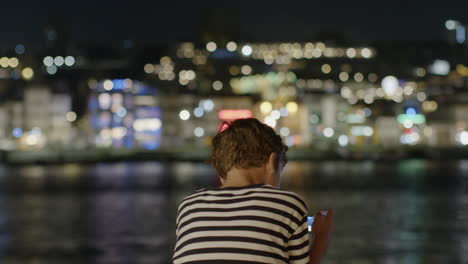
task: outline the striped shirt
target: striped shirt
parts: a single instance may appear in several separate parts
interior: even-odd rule
[[[229,187],[217,189],[202,189],[186,197],[179,205],[176,223],[176,243],[173,258],[173,264],[189,263],[194,264],[212,264],[216,263],[229,264],[266,263],[271,264],[280,263],[303,264],[309,262],[309,239],[306,204],[297,194],[267,185],[250,185],[241,187]]]

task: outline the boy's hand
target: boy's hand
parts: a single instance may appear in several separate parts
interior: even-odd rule
[[[313,239],[310,251],[310,264],[319,264],[326,253],[330,239],[333,228],[333,210],[320,210],[315,216],[312,228],[313,235]]]
[[[316,213],[313,224],[312,229],[313,234],[316,236],[324,236],[328,237],[330,236],[333,229],[333,211],[331,210],[320,210],[320,211]]]

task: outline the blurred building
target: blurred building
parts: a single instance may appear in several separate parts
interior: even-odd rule
[[[73,131],[71,123],[76,117],[71,110],[71,100],[70,95],[53,93],[50,87],[33,85],[26,87],[24,91],[24,99],[23,103],[24,115],[24,123],[22,127],[24,134],[20,141],[20,147],[23,148],[35,147],[40,148],[44,147],[46,144],[52,147],[60,147],[69,146],[73,139]]]
[[[65,94],[54,94],[49,87],[33,85],[25,88],[22,101],[10,101],[3,104],[0,108],[0,114],[4,114],[6,118],[0,123],[2,133],[0,139],[4,141],[5,148],[12,149],[16,148],[27,149],[35,149],[44,147],[47,145],[51,147],[60,147],[69,146],[72,139],[73,130],[70,122],[73,120],[67,120],[67,116],[71,114],[71,99],[69,95]]]
[[[394,116],[380,116],[376,118],[375,126],[377,137],[377,142],[381,145],[387,147],[391,147],[398,146],[400,143],[401,132],[400,125]]]
[[[87,83],[92,91],[88,103],[88,116],[92,134],[90,134],[92,146],[102,147],[131,148],[154,149],[159,148],[161,143],[161,132],[162,128],[160,104],[156,89],[140,82],[127,79],[108,79],[100,81],[91,80]]]
[[[47,135],[49,143],[56,146],[66,146],[73,142],[77,143],[78,138],[76,136],[77,134],[72,124],[76,119],[76,113],[72,111],[71,96],[67,94],[62,93],[58,94],[55,93],[51,95],[51,100],[49,116],[50,122]]]

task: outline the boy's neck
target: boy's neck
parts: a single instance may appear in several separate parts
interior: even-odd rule
[[[222,180],[222,187],[239,187],[251,185],[262,184],[266,184],[266,178],[263,172],[262,168],[237,169],[235,168],[230,170],[226,176],[226,180]]]
[[[262,167],[243,169],[232,168],[227,174],[225,179],[221,179],[221,188],[228,187],[239,187],[251,185],[269,185],[279,187],[279,177],[267,172],[267,170],[265,166]]]

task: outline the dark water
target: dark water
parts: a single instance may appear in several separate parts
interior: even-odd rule
[[[76,263],[148,263],[157,264],[170,262],[174,240],[174,220],[178,202],[186,195],[198,188],[214,184],[214,171],[207,165],[199,163],[176,163],[140,162],[85,165],[76,164],[14,167],[0,166],[0,263],[37,264]],[[396,162],[348,161],[307,162],[289,162],[284,173],[282,187],[295,191],[307,201],[311,213],[321,208],[331,208],[335,210],[335,231],[332,243],[325,263],[468,263],[468,160],[454,161],[441,161],[407,160]]]

